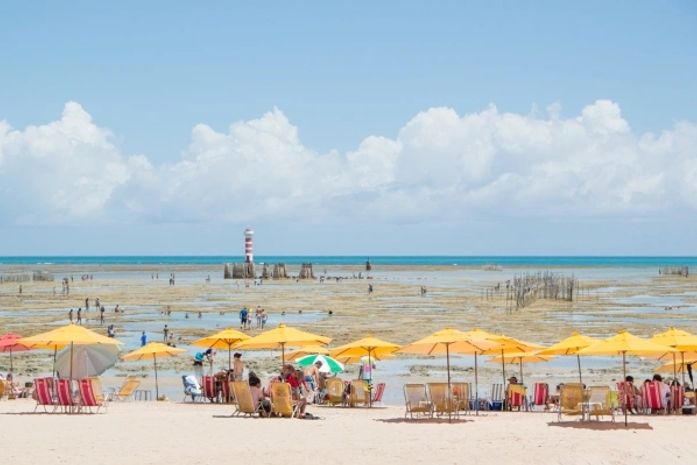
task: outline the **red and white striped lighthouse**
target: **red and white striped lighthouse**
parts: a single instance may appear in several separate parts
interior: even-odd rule
[[[251,228],[247,228],[244,232],[245,238],[245,263],[253,263],[253,238],[254,232]]]

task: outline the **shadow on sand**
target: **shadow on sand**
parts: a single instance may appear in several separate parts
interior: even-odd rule
[[[567,421],[565,422],[548,422],[548,426],[560,427],[565,428],[582,429],[598,431],[625,430],[652,430],[653,428],[647,423],[629,422],[626,427],[623,421],[613,422],[606,422],[594,421],[590,422],[572,421]]]
[[[449,421],[448,418],[433,418],[413,419],[405,418],[399,417],[401,418],[375,419],[375,421],[386,423],[394,423],[417,424],[457,424],[468,423],[473,422],[473,420],[469,420],[457,418],[453,418]]]

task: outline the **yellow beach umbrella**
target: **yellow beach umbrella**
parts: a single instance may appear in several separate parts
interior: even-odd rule
[[[622,355],[623,376],[623,380],[626,379],[626,355],[637,355],[639,356],[672,352],[677,352],[673,348],[644,339],[631,334],[624,329],[614,336],[596,343],[579,351],[579,355]],[[627,413],[625,408],[625,427],[627,424]]]
[[[570,336],[551,346],[538,352],[538,355],[560,355],[564,356],[575,355],[577,359],[577,363],[579,372],[579,381],[582,385],[582,375],[579,351],[599,341],[598,339],[583,335],[577,332],[573,332]]]
[[[122,343],[115,339],[107,337],[86,328],[80,325],[73,324],[69,324],[44,333],[19,339],[17,342],[27,347],[34,349],[54,349],[54,356],[57,349],[70,345],[71,351],[70,378],[72,380],[72,370],[73,348],[74,344],[81,345],[101,344],[110,345],[118,345]]]
[[[679,371],[684,372],[688,366],[697,363],[697,358],[686,358],[685,360],[676,364],[672,361],[668,363],[662,365],[655,369],[656,372],[667,373],[675,373],[675,371]]]
[[[680,353],[683,366],[684,364],[686,352],[697,351],[697,335],[672,327],[671,327],[666,331],[655,335],[649,340],[653,342],[671,347]],[[663,356],[668,355],[672,355],[674,368],[673,373],[676,378],[676,364],[675,351],[671,354],[663,354]],[[684,370],[682,370],[682,384],[685,385]]]
[[[185,350],[169,346],[165,344],[157,342],[151,342],[140,348],[124,355],[121,359],[128,361],[136,361],[152,359],[154,363],[156,395],[156,399],[159,400],[159,393],[157,369],[157,357],[173,357],[185,352]]]
[[[229,369],[231,369],[231,351],[232,347],[241,342],[249,339],[251,337],[233,328],[228,328],[211,335],[195,341],[191,344],[195,346],[220,349],[228,348],[228,355]]]
[[[340,360],[347,358],[359,356],[367,356],[370,373],[368,383],[372,386],[372,359],[380,360],[382,358],[392,356],[401,346],[390,342],[384,341],[370,335],[360,339],[338,347],[330,351],[331,356]],[[372,396],[369,396],[369,406],[372,407]]]
[[[397,352],[425,355],[446,355],[448,390],[449,394],[451,392],[450,353],[469,354],[475,354],[475,380],[476,408],[478,411],[478,379],[477,354],[500,345],[484,338],[478,338],[474,337],[470,334],[451,328],[445,328],[413,343],[403,347]]]
[[[544,348],[543,346],[533,343],[520,340],[509,336],[490,334],[486,339],[498,343],[498,347],[483,352],[484,355],[490,355],[503,357],[507,353],[523,353],[536,351]],[[503,383],[505,387],[506,382],[505,364],[502,359],[501,363],[502,367]],[[474,330],[478,332],[482,330]]]
[[[520,374],[520,383],[524,383],[523,372],[523,363],[537,363],[549,361],[555,357],[549,356],[545,356],[539,355],[535,352],[508,352],[502,357],[499,355],[490,359],[491,362],[500,363],[519,364]]]
[[[316,345],[327,345],[331,340],[331,338],[318,335],[303,331],[292,327],[288,327],[284,324],[280,324],[277,328],[262,333],[239,343],[238,348],[245,349],[269,349],[282,351],[282,363],[285,364],[285,351],[286,347],[300,347]]]
[[[319,345],[311,345],[287,353],[285,356],[285,360],[289,362],[293,362],[299,358],[309,355],[319,354],[320,355],[328,355],[329,351],[328,349]]]

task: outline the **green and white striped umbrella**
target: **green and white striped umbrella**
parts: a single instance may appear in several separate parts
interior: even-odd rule
[[[327,355],[317,354],[307,355],[296,360],[296,363],[301,367],[307,367],[319,361],[323,365],[319,368],[320,372],[329,373],[339,373],[344,371],[344,365],[334,358]]]

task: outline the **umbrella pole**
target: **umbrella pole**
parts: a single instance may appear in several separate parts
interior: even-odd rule
[[[673,378],[674,380],[677,379],[677,375],[676,358],[675,353],[673,353]]]
[[[448,414],[449,418],[449,422],[451,422],[452,398],[451,380],[450,365],[449,344],[446,344],[446,349],[447,371],[448,391],[447,402]]]
[[[580,357],[580,356],[577,352],[577,361],[579,373],[579,380],[580,384],[583,384],[582,377],[581,366]]]
[[[55,379],[56,375],[56,366],[57,350],[57,346],[54,347],[53,364],[53,376]]]
[[[623,380],[626,380],[626,351],[622,351],[623,363]],[[627,407],[625,404],[624,413],[625,426],[626,428],[628,424],[627,419]],[[630,395],[634,395],[633,391]]]
[[[154,366],[155,378],[156,396],[156,400],[159,400],[159,390],[158,383],[157,364],[156,356],[157,355],[153,354]]]
[[[684,356],[684,352],[681,352],[681,368],[682,384],[684,390],[685,382],[685,373]]]
[[[521,379],[520,383],[523,384],[524,384],[523,370],[523,364],[522,355],[519,359],[520,369],[520,375]]]
[[[13,354],[11,346],[9,350],[10,354],[10,373],[13,373]]]
[[[475,351],[474,355],[475,369],[475,412],[478,417],[479,409],[478,385],[478,365],[477,361],[478,357],[478,355]]]
[[[70,375],[71,387],[72,389],[73,370],[73,352],[74,344],[75,343],[71,342],[70,349]]]
[[[228,343],[228,371],[232,370],[231,369],[231,343]]]
[[[368,352],[369,366],[368,364],[369,370],[369,387],[368,391],[369,395],[369,408],[372,408],[372,394],[371,390],[372,384],[372,361],[371,354],[372,352],[369,348]]]
[[[501,352],[502,365],[503,383],[503,387],[504,391],[506,390],[506,384],[505,365],[504,350],[502,347]],[[505,392],[504,393],[504,401],[502,404],[502,411],[506,410],[505,409],[505,396],[506,398]]]

